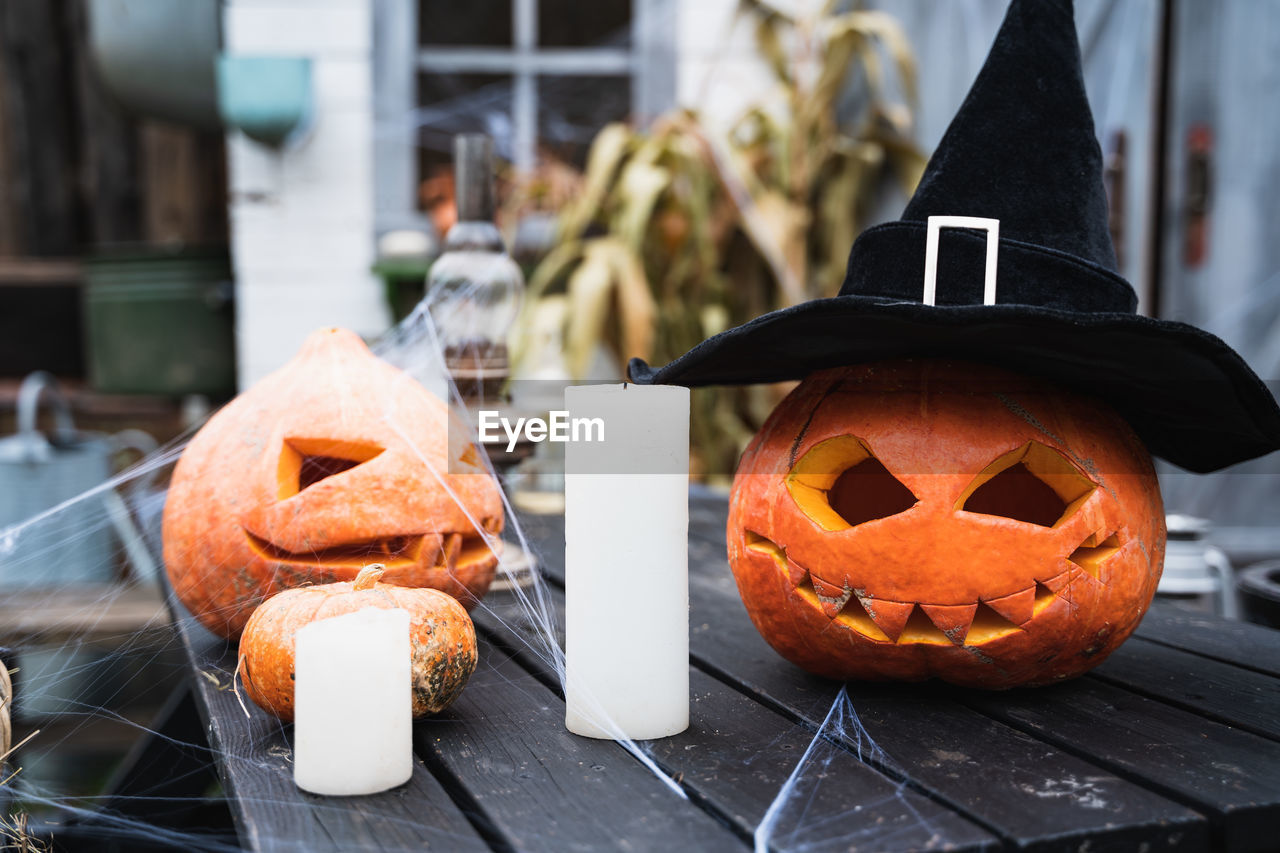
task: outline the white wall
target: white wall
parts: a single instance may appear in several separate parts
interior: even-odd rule
[[[231,241],[237,286],[237,353],[240,388],[244,388],[291,357],[310,330],[327,325],[342,325],[368,337],[384,331],[391,322],[379,281],[369,270],[375,259],[371,0],[226,0],[224,14],[224,52],[230,55],[308,56],[312,59],[315,120],[307,137],[279,152],[232,131],[228,136]]]

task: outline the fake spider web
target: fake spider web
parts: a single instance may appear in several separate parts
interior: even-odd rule
[[[196,760],[216,757],[200,736],[176,736],[150,716],[190,679],[204,678],[219,691],[235,690],[234,672],[213,660],[189,662],[177,628],[191,619],[169,591],[160,557],[159,532],[168,478],[190,435],[148,453],[123,473],[0,531],[0,572],[12,591],[9,617],[18,622],[5,657],[14,677],[14,749],[7,758],[3,788],[6,840],[16,844],[23,836],[116,845],[120,849],[238,850],[234,834],[197,832],[184,827],[224,823],[233,802],[221,785],[183,765],[150,767],[145,781],[158,787],[109,790],[121,767],[115,743],[132,739],[135,751],[159,741]],[[863,836],[893,843],[884,820],[906,822],[903,838],[929,837],[928,820],[914,815],[902,779],[860,724],[849,694],[840,688],[829,708],[809,721],[788,721],[779,729],[789,748],[777,751],[771,742],[738,744],[738,773],[749,774],[755,764],[769,763],[776,785],[749,826],[735,825],[736,834],[759,849],[812,850],[843,849]],[[520,670],[488,668],[483,659],[467,691],[488,680],[527,677],[526,690],[548,689],[563,697],[562,585],[536,572],[530,584],[487,596],[473,611],[483,643],[516,661]],[[451,396],[456,411],[464,411],[456,388],[443,377],[433,325],[422,307],[372,346],[381,357]],[[661,741],[641,743],[620,739],[620,760],[638,763],[672,802],[702,798],[696,781],[686,778]],[[218,744],[223,763],[248,762],[291,779],[287,746],[260,755],[253,744],[230,739]],[[874,798],[851,802],[831,767],[864,761],[881,783]],[[540,563],[555,564],[561,556],[538,552],[522,530],[522,519],[504,496],[507,541],[533,552]],[[58,564],[71,551],[92,554],[91,582],[59,580]],[[415,723],[416,728],[448,752],[452,721],[429,718]],[[188,774],[185,800],[164,789],[172,773]],[[387,426],[407,437],[396,422],[396,403],[388,400],[385,412]],[[694,662],[699,678],[715,677],[714,666]],[[288,744],[288,726],[272,721],[270,727]],[[722,545],[716,560],[731,585]],[[246,713],[270,719],[245,699]],[[285,801],[279,808],[314,808]],[[450,772],[428,760],[432,773]],[[435,455],[419,447],[423,462]],[[114,581],[124,570],[128,583]]]

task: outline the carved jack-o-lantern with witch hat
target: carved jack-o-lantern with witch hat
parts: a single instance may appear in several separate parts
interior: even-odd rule
[[[854,242],[841,294],[775,312],[723,333],[658,370],[633,360],[631,378],[639,383],[728,384],[804,379],[775,410],[744,454],[734,484],[728,527],[729,559],[749,614],[764,637],[784,656],[814,673],[840,678],[942,679],[986,688],[1039,684],[1080,674],[1101,661],[1133,631],[1155,592],[1165,552],[1163,510],[1149,452],[1195,472],[1209,471],[1280,449],[1280,409],[1261,381],[1225,342],[1192,326],[1139,316],[1133,289],[1118,273],[1109,235],[1100,157],[1084,87],[1069,0],[1014,0],[982,71],[941,142],[901,220],[869,229]]]

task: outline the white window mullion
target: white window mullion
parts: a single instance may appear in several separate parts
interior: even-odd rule
[[[514,79],[513,108],[513,156],[516,167],[522,171],[532,170],[536,165],[536,152],[538,95],[535,75],[530,67],[524,65],[517,73]]]
[[[515,165],[520,171],[531,171],[536,165],[536,153],[538,98],[536,72],[533,61],[537,50],[538,34],[537,30],[538,18],[537,0],[513,0],[513,27],[516,62],[513,97],[513,157]]]
[[[641,126],[675,106],[677,56],[676,47],[676,0],[633,0],[632,47],[634,54],[632,81],[632,112]]]
[[[428,46],[419,50],[417,60],[418,69],[427,73],[448,74],[470,73],[493,74],[505,74],[514,73],[517,63],[516,57],[510,50],[503,48],[487,48]]]
[[[630,50],[619,48],[565,48],[537,50],[526,55],[499,48],[486,48],[427,46],[418,52],[418,66],[420,70],[431,73],[475,73],[516,74],[521,67],[526,67],[533,73],[560,76],[623,76],[631,73],[638,62]]]
[[[374,45],[373,58],[375,227],[378,232],[407,227],[423,228],[426,218],[416,209],[417,165],[416,86],[414,58],[417,54],[417,5],[407,0],[376,0],[373,7]]]
[[[536,50],[538,39],[538,0],[513,0],[513,32],[514,46],[517,53],[529,54]]]

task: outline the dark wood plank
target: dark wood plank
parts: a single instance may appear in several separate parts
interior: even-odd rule
[[[724,542],[728,511],[727,498],[709,490],[701,489],[691,491],[689,506],[691,535],[714,541]]]
[[[71,255],[76,251],[81,234],[78,225],[78,203],[74,81],[71,65],[64,60],[74,48],[67,24],[67,0],[12,0],[0,4],[0,61],[6,65],[3,78],[7,85],[4,99],[6,115],[0,117],[0,132],[7,134],[8,180],[0,191],[7,194],[9,207],[18,214],[16,240],[21,254],[42,255]]]
[[[45,850],[61,853],[176,853],[226,853],[237,849],[235,834],[229,827],[223,832],[189,828],[173,829],[140,823],[79,824],[62,821],[30,821],[27,826],[27,835],[41,846],[33,844],[25,848],[30,851]],[[10,850],[22,850],[20,846],[11,845]],[[196,819],[208,819],[203,815],[195,815]]]
[[[0,259],[18,254],[23,250],[21,212],[14,194],[9,188],[13,186],[14,180],[13,173],[15,165],[12,161],[9,122],[10,108],[8,104],[9,85],[6,59],[0,54]]]
[[[82,271],[79,261],[62,259],[18,258],[6,258],[0,255],[0,284],[7,285],[32,286],[77,287],[82,283]]]
[[[1208,847],[1208,828],[1201,815],[1063,751],[952,701],[949,688],[851,684],[851,703],[867,732],[887,756],[876,763],[1024,849],[1073,849],[1086,842],[1096,849],[1136,847],[1141,842],[1150,850],[1202,850]],[[806,674],[779,657],[754,630],[739,599],[723,551],[723,518],[717,519],[715,503],[707,502],[705,517],[691,523],[690,556],[691,640],[693,655],[700,666],[770,704],[774,710],[814,728],[821,724],[839,693],[841,685]],[[526,527],[543,554],[544,570],[554,578],[563,579],[562,535],[552,518],[539,518]],[[853,747],[861,746],[853,732],[844,732]]]
[[[487,851],[491,849],[425,766],[418,762],[411,780],[401,787],[375,795],[358,797],[323,797],[302,792],[292,781],[291,729],[246,701],[248,717],[230,688],[235,667],[235,652],[195,622],[176,601],[171,605],[178,616],[176,627],[193,669],[193,690],[244,847],[258,851],[312,851],[393,850]]]
[[[150,822],[173,826],[193,806],[198,804],[215,777],[214,758],[207,744],[189,683],[183,683],[174,692],[153,721],[151,727],[134,745],[105,787],[107,798],[99,809],[111,818],[122,815]],[[82,819],[80,823],[92,823],[92,819]]]
[[[1090,674],[1094,677],[1160,700],[1211,719],[1280,741],[1280,679],[1149,641],[1139,637],[1133,637]]]
[[[694,800],[732,826],[743,837],[752,838],[814,737],[811,732],[697,669],[691,671],[691,721],[689,729],[676,736],[648,742],[645,748],[662,769],[680,782]],[[823,752],[822,784],[813,790],[803,785],[788,796],[771,840],[791,848],[840,838],[870,849],[991,849],[999,843],[992,835],[861,762],[842,747],[828,745]],[[516,657],[544,683],[556,683],[543,652],[542,617],[533,615],[510,597],[486,597],[487,608],[473,614],[481,630],[517,650]],[[790,838],[782,835],[803,806],[816,816],[809,831]],[[553,588],[549,596],[555,625],[563,625],[563,593]],[[534,648],[520,652],[526,641]]]
[[[1280,819],[1280,744],[1243,732],[1091,678],[1082,678],[1059,686],[997,694],[972,692],[965,695],[965,704],[1128,777],[1209,815],[1214,827],[1216,844],[1232,851],[1274,851]]]
[[[1135,636],[1274,676],[1280,677],[1280,631],[1244,622],[1235,622],[1208,615],[1185,611],[1157,599],[1144,618]]]
[[[73,0],[67,7],[68,25],[74,46],[68,58],[74,69],[76,101],[75,130],[79,143],[80,187],[83,199],[84,243],[93,245],[132,244],[142,240],[140,186],[138,166],[139,153],[137,124],[104,89],[92,59],[88,42],[88,1]]]
[[[225,241],[227,232],[223,136],[157,121],[145,121],[139,125],[141,184],[144,190],[143,208],[143,229],[147,240],[154,244],[164,245],[177,243],[200,245]]]
[[[678,773],[690,791],[746,831],[755,833],[770,807],[781,797],[781,808],[766,837],[778,849],[993,850],[1000,846],[997,838],[962,817],[874,770],[843,747],[821,741],[808,763],[808,778],[787,790],[788,779],[815,739],[812,733],[697,669],[691,675],[691,726],[685,733],[649,744],[654,760]]]
[[[677,795],[673,789],[615,743],[574,736],[564,728],[564,703],[505,652],[481,640],[481,664],[461,696],[448,710],[414,729],[417,752],[453,778],[490,827],[520,851],[675,850],[746,850],[746,843],[708,813]]]
[[[52,599],[47,589],[13,590],[0,599],[0,643],[13,646],[25,643],[49,644],[74,641],[109,640],[131,635],[153,635],[159,638],[169,635],[170,622],[163,598],[153,587],[100,584],[83,584],[71,589],[61,590]]]
[[[233,817],[225,799],[205,796],[216,779],[215,759],[209,748],[189,684],[183,683],[177,688],[113,774],[94,810],[48,825],[43,832],[37,828],[33,834],[50,836],[46,848],[72,853],[138,853],[149,850],[224,851],[238,846]]]

